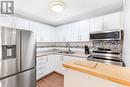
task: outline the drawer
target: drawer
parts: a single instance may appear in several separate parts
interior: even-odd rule
[[[40,61],[39,63],[38,61],[36,65],[39,66],[46,64],[46,61]]]
[[[45,56],[41,57],[37,57],[37,62],[49,61],[48,60],[48,56]]]

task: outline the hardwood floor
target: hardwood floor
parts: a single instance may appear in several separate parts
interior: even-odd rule
[[[38,81],[37,82],[37,87],[64,87],[64,76],[54,72],[55,73],[53,73]]]

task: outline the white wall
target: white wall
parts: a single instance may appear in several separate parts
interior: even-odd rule
[[[123,14],[124,28],[124,36],[125,34],[124,41],[123,53],[123,57],[128,68],[129,66],[130,68],[130,0],[124,0],[123,9]]]

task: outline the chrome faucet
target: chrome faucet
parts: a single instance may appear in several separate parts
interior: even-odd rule
[[[67,53],[70,53],[71,52],[70,47],[70,43],[68,42],[66,42],[65,46],[67,49]]]

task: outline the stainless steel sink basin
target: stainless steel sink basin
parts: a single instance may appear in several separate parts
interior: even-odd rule
[[[60,51],[62,52],[58,52],[61,53],[70,54],[74,54],[76,52],[72,52]]]

